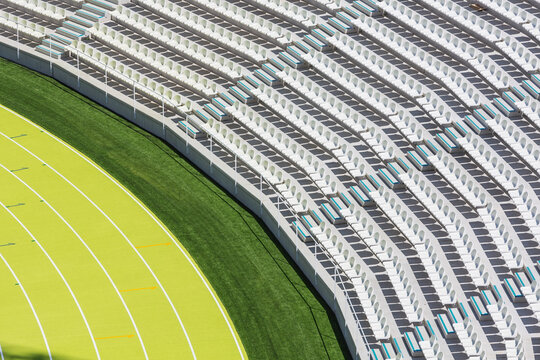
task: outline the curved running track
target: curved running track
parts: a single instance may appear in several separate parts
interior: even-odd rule
[[[111,359],[246,359],[245,352],[229,317],[205,278],[181,245],[147,208],[109,175],[76,150],[21,116],[1,106],[0,111],[0,291],[2,298],[0,309],[0,353],[2,359],[10,355],[39,354],[45,358]]]

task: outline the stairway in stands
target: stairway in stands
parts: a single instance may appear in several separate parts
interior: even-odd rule
[[[47,37],[43,39],[41,44],[36,47],[36,50],[49,56],[57,58],[61,57],[65,50],[66,46],[70,45],[74,40],[78,40],[86,35],[88,30],[96,23],[105,21],[109,17],[108,13],[116,9],[117,6],[128,1],[122,0],[91,0],[82,4],[81,8],[65,18],[61,26]]]

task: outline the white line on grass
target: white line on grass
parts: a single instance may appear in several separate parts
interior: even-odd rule
[[[0,348],[0,359],[3,360],[4,360],[4,357],[1,345]]]
[[[154,215],[135,197],[122,185],[88,158],[82,154],[65,142],[36,124],[10,109],[0,104],[0,107],[22,119],[29,124],[42,131],[52,138],[63,145],[99,171],[121,189],[155,221],[162,230],[163,230],[185,257],[194,269],[214,300],[227,324],[227,325],[236,345],[242,359],[245,359],[239,342],[231,324],[221,304],[205,278],[189,256],[172,235]],[[22,147],[33,156],[37,158],[33,153],[12,139],[10,139],[18,145]],[[6,136],[3,132],[2,135]]]
[[[149,359],[143,342],[133,317],[118,289],[116,285],[103,265],[96,256],[90,248],[74,228],[67,222],[63,216],[38,193],[30,186],[15,174],[10,171],[4,166],[0,163],[0,167],[6,171],[13,176],[23,184],[30,190],[39,198],[56,214],[81,242],[86,248],[98,264],[109,280],[111,284],[115,290],[123,305],[134,327],[135,332],[136,332],[146,359]]]
[[[39,241],[30,231],[20,220],[5,204],[0,201],[0,206],[4,208],[17,222],[25,231],[37,244],[45,255],[49,260],[63,281],[71,295],[76,304],[79,311],[83,319],[86,326],[94,347],[97,357],[97,359],[101,359],[93,334],[90,328],[89,324],[79,303],[70,286],[66,280],[64,276],[60,270],[44,248]],[[1,353],[1,347],[0,350]]]
[[[9,264],[5,259],[1,253],[0,252],[0,257],[8,268],[13,276],[20,287],[31,309],[36,320],[42,335],[44,342],[46,346],[49,357],[49,360],[52,360],[52,357],[48,342],[45,335],[42,325],[35,310],[33,305],[30,300],[24,288],[24,287],[17,277],[15,273]]]

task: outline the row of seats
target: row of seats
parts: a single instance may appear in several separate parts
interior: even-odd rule
[[[374,172],[370,164],[366,160],[352,145],[348,144],[342,144],[338,149],[334,150],[334,154],[338,159],[342,165],[350,174],[354,178],[359,178],[364,177],[369,174]]]
[[[530,73],[534,73],[540,70],[540,61],[537,56],[533,54],[530,50],[523,46],[519,40],[512,36],[507,36],[502,42],[498,42],[497,46],[501,49],[517,64],[525,71]]]
[[[516,325],[510,310],[507,305],[500,301],[494,303],[485,305],[490,314],[496,326],[504,339],[515,339],[522,340],[518,336],[518,329]]]
[[[269,12],[276,14],[281,17],[285,17],[289,21],[301,27],[309,29],[315,26],[319,22],[317,16],[309,11],[301,7],[286,0],[247,0],[254,5],[262,8]]]
[[[486,191],[452,156],[445,154],[441,150],[436,154],[427,158],[451,185],[474,207],[476,207],[479,214],[503,259],[509,269],[516,269],[524,265],[524,257],[527,258],[526,253],[522,246],[519,242],[512,240],[518,238],[499,204],[491,200],[491,196]],[[530,264],[530,259],[526,262]]]
[[[303,54],[303,59],[310,64],[321,73],[325,75],[333,81],[339,86],[344,88],[350,93],[364,102],[377,112],[385,116],[389,116],[395,114],[398,109],[398,104],[378,90],[373,86],[355,75],[344,67],[331,59],[326,55],[320,52],[313,51],[307,54]]]
[[[408,111],[404,111],[400,110],[396,115],[389,116],[390,121],[411,144],[418,144],[423,142],[431,137],[430,135],[423,125],[413,116]]]
[[[511,269],[516,269],[524,265],[523,260],[526,253],[519,242],[512,240],[518,238],[499,204],[491,200],[491,197],[483,187],[451,156],[445,153],[441,150],[435,155],[428,158],[453,187],[473,206],[477,208],[477,211],[494,241],[506,264]]]
[[[192,103],[182,95],[159,83],[130,67],[117,61],[104,53],[78,40],[65,48],[74,56],[77,56],[80,60],[87,63],[101,72],[106,73],[125,85],[129,88],[134,86],[140,92],[144,94],[160,104],[164,101],[166,106],[171,107],[185,114],[192,111]]]
[[[437,46],[444,49],[452,56],[458,59],[464,64],[469,64],[490,83],[499,88],[497,85],[505,84],[505,79],[506,72],[487,55],[478,51],[478,50],[460,38],[414,11],[401,4],[396,0],[385,0],[381,2],[382,8],[396,19]]]
[[[401,259],[402,254],[396,249],[395,245],[384,231],[375,223],[371,219],[368,213],[361,207],[352,202],[349,210],[351,214],[345,217],[347,221],[363,241],[380,260],[386,271],[402,307],[410,323],[421,323],[424,319],[424,306],[425,300],[420,290],[418,283],[413,276],[413,272],[405,259]]]
[[[517,25],[521,25],[525,30],[530,31],[532,35],[540,39],[538,36],[540,29],[537,17],[511,2],[507,0],[479,0],[478,3],[483,5],[495,12],[502,18],[504,18]],[[528,24],[532,25],[530,28],[523,25]],[[536,30],[536,32],[532,31]]]
[[[298,182],[292,177],[285,172],[271,160],[231,130],[224,124],[224,123],[209,117],[207,122],[203,124],[203,128],[213,139],[219,143],[232,154],[238,157],[245,164],[257,173],[263,176],[268,182],[274,186],[289,204],[293,210],[300,213],[307,211],[309,204],[309,196]]]
[[[361,43],[356,41],[346,34],[336,33],[332,36],[327,38],[328,42],[345,54],[349,56],[357,63],[386,81],[413,100],[423,96],[431,90],[425,86],[418,80],[413,77],[380,56]],[[471,107],[478,106],[483,98],[479,91],[468,81],[464,80],[465,78],[456,71],[451,71],[449,67],[445,66],[446,73],[441,76],[446,77],[450,77],[455,86],[450,88],[453,93],[467,106]],[[433,57],[422,50],[421,54],[433,60]],[[437,60],[437,65],[442,66],[441,62]],[[430,66],[436,66],[433,62]],[[443,71],[442,68],[437,71]],[[437,95],[432,94],[432,97]]]
[[[422,2],[444,14],[468,29],[473,34],[482,37],[493,46],[497,47],[505,53],[525,71],[530,72],[537,70],[540,64],[536,56],[518,41],[514,36],[509,34],[484,20],[472,12],[448,0],[422,0]]]
[[[533,141],[517,126],[509,119],[497,113],[493,118],[486,118],[485,123],[533,170],[537,172],[540,167],[540,147]]]
[[[347,127],[356,133],[361,133],[367,131],[370,127],[374,126],[371,121],[348,105],[323,87],[319,85],[301,72],[292,68],[287,66],[283,70],[276,73],[276,76],[280,78],[283,82],[310,101],[319,107]]]
[[[125,7],[119,7],[117,10],[111,13],[111,17],[115,20],[153,40],[157,43],[159,43],[183,56],[187,57],[200,64],[209,68],[223,76],[235,80],[241,78],[246,70],[242,66],[227,58],[185,37],[181,36],[161,25]]]
[[[377,40],[382,46],[386,46],[394,53],[402,57],[404,61],[408,61],[412,65],[429,73],[443,85],[452,90],[456,91],[465,85],[466,89],[475,87],[465,76],[434,56],[394,30],[381,23],[374,18],[366,16],[361,16],[353,20],[353,24],[362,30],[362,32]],[[486,62],[481,70],[485,79],[497,89],[504,89],[508,87],[510,83],[510,78],[505,71],[488,57],[482,60]]]
[[[237,53],[242,56],[247,57],[251,60],[258,63],[267,60],[269,55],[268,50],[254,42],[227,29],[205,19],[186,9],[167,0],[160,0],[156,1],[150,0],[136,0],[138,4],[180,25],[185,27],[191,31],[199,34],[212,41],[220,44],[232,51]]]
[[[302,55],[304,59],[320,72],[325,75],[333,81],[340,87],[346,89],[348,93],[357,98],[365,103],[376,112],[387,118],[400,112],[404,108],[395,101],[365,81],[359,78],[344,67],[331,59],[326,55],[322,53],[317,53],[313,52]],[[432,93],[428,93],[426,97],[426,102],[424,106],[434,118],[444,124],[450,121],[451,117],[450,110],[443,102],[429,96]],[[392,154],[398,154],[399,152],[391,149],[390,143],[388,148]],[[438,120],[442,118],[446,120]]]
[[[39,42],[42,38],[46,36],[47,30],[44,26],[35,23],[31,21],[9,13],[5,11],[0,10],[0,27],[2,27],[15,32],[19,31],[19,35],[22,37],[27,37],[34,40]]]
[[[454,328],[457,336],[464,347],[466,354],[472,359],[479,359],[484,360],[489,358],[486,355],[486,351],[484,348],[484,344],[481,339],[477,332],[474,328],[473,324],[473,320],[469,317],[465,317],[462,321],[458,321],[453,323]]]
[[[7,3],[9,5],[29,12],[36,16],[42,17],[46,19],[57,23],[61,23],[70,13],[64,9],[58,6],[52,4],[46,1],[40,0],[2,0],[3,3]]]
[[[387,216],[416,249],[440,300],[445,305],[450,305],[456,303],[457,299],[456,291],[447,269],[449,268],[446,258],[442,257],[436,254],[445,254],[439,249],[437,242],[428,229],[423,224],[393,192],[384,186],[380,186],[379,190],[369,193],[369,194]]]
[[[474,283],[477,287],[485,287],[491,283],[490,276],[488,270],[490,265],[478,243],[472,240],[475,238],[474,233],[469,223],[448,199],[420,173],[411,168],[408,172],[402,174],[400,178],[408,188],[424,206],[444,227],[457,250],[466,268]]]
[[[521,268],[527,264],[531,264],[531,262],[519,239],[510,223],[504,214],[499,204],[494,202],[489,202],[486,207],[478,210],[478,212],[487,229],[502,257],[507,267],[512,270],[516,270]]]
[[[276,74],[279,77],[282,73],[286,74],[282,78],[285,83],[294,89],[297,93],[302,95],[311,102],[319,106],[335,119],[346,127],[350,129],[369,145],[370,145],[375,153],[383,160],[389,160],[395,157],[398,152],[388,137],[383,131],[364,116],[346,104],[336,96],[332,94],[300,72],[289,67],[285,67],[283,71]]]
[[[221,90],[215,82],[179,64],[142,44],[104,24],[97,24],[89,30],[91,37],[95,37],[102,42],[139,62],[184,86],[204,96],[214,96],[217,92]]]
[[[530,211],[533,208],[540,208],[540,201],[528,182],[527,182],[500,156],[480,137],[470,132],[467,136],[458,140],[461,146],[467,151],[471,158],[483,168],[510,196],[521,215],[523,219],[527,219],[536,220]],[[533,223],[534,225],[531,231],[540,244],[540,235],[535,231],[537,223]]]
[[[540,102],[536,99],[534,99],[531,95],[527,94],[521,101],[516,101],[512,103],[512,106],[516,107],[518,111],[520,111],[536,128],[540,128]],[[523,89],[521,87],[520,91]]]
[[[320,144],[323,148],[330,152],[340,147],[344,140],[337,134],[319,122],[295,104],[291,102],[288,98],[267,85],[262,85],[253,93],[271,109],[277,114],[295,126],[316,142]]]
[[[348,4],[347,0],[311,0],[315,2],[317,6],[322,8],[328,12],[329,13],[333,13],[338,10],[342,8],[343,6]]]
[[[336,193],[339,182],[328,166],[303,146],[294,140],[288,135],[249,107],[236,101],[234,104],[227,107],[226,109],[232,116],[243,124],[268,143],[277,151],[288,158],[291,162],[296,164],[298,168],[304,170],[327,197]]]
[[[226,0],[189,0],[193,3],[200,7],[203,7],[211,11],[218,16],[223,16],[233,21],[243,28],[248,28],[280,46],[285,46],[290,44],[293,40],[294,36],[292,32],[271,21],[247,11],[241,7],[237,6]]]
[[[530,291],[524,291],[522,290],[527,301],[530,305],[530,307],[534,314],[536,318],[540,320],[540,283],[536,282],[535,286],[531,287]]]
[[[336,33],[332,36],[327,37],[327,41],[337,49],[353,60],[362,67],[388,82],[391,85],[412,99],[419,97],[429,90],[416,80],[398,67],[392,64],[361,43],[356,41],[346,34]]]
[[[364,313],[377,340],[382,340],[390,338],[390,327],[385,314],[389,314],[389,309],[384,304],[382,293],[377,284],[376,280],[371,271],[367,269],[363,261],[347,241],[343,241],[343,238],[338,234],[324,222],[320,223],[321,231],[317,237],[318,241],[324,246],[332,257],[334,257],[343,268],[346,273],[351,279],[363,309]]]
[[[284,96],[272,88],[261,84],[259,89],[253,92],[258,98],[277,114],[296,127],[313,140],[329,153],[333,154],[336,158],[345,157],[342,162],[346,168],[348,167],[354,170],[360,170],[360,175],[369,172],[370,167],[362,158],[358,151],[349,145],[336,133],[316,120]],[[377,127],[372,127],[370,130],[362,134],[371,147],[375,150],[377,154],[388,159],[392,159],[397,154],[398,150],[393,146],[393,142]],[[360,165],[359,169],[354,167]]]
[[[538,202],[535,198],[535,194],[525,190],[525,189],[521,187],[517,189],[509,192],[514,202],[521,213],[522,217],[532,233],[536,239],[540,242],[540,206],[538,206]]]
[[[435,9],[442,14],[446,14],[448,18],[458,21],[464,26],[468,28],[476,35],[486,39],[491,43],[495,43],[502,40],[507,35],[504,31],[467,9],[452,1],[442,0],[422,0],[422,3]]]

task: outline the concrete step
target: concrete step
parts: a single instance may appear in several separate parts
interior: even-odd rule
[[[96,13],[86,11],[81,9],[80,9],[75,12],[75,13],[77,16],[85,19],[93,23],[94,23],[100,20],[103,16],[95,14]]]
[[[60,35],[67,37],[73,40],[75,40],[81,38],[84,34],[85,33],[80,33],[73,30],[69,28],[61,27],[60,27],[56,29],[56,32]]]
[[[106,11],[102,8],[98,7],[88,3],[84,3],[82,7],[82,10],[84,10],[88,12],[90,12],[102,17],[106,15]]]
[[[55,49],[48,49],[50,48],[43,46],[45,45],[39,45],[36,47],[36,51],[37,51],[51,57],[58,58],[62,55],[62,53],[54,50]]]
[[[79,24],[71,21],[64,21],[63,24],[63,26],[80,35],[84,35],[85,34],[87,29]]]
[[[82,26],[88,28],[93,26],[94,22],[88,20],[88,19],[75,15],[73,15],[68,17],[69,20]]]
[[[90,0],[89,3],[90,3],[101,8],[106,10],[107,11],[112,11],[116,9],[117,5],[113,3],[109,2],[105,0]]]
[[[49,35],[54,39],[54,40],[63,44],[70,45],[73,41],[74,40],[70,38],[61,34],[53,33]]]
[[[61,42],[57,41],[53,39],[46,39],[42,40],[42,45],[47,48],[63,53],[65,48],[65,44]]]

